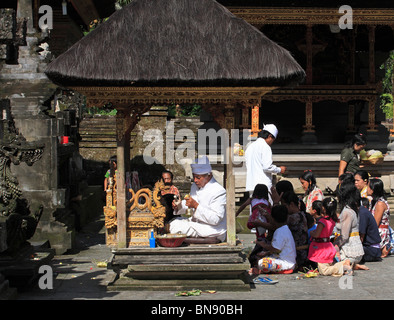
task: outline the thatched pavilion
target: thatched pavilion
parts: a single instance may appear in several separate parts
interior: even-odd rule
[[[257,29],[234,15],[214,0],[135,0],[127,6],[116,12],[104,23],[73,46],[49,65],[46,72],[49,78],[58,85],[69,87],[85,95],[89,106],[99,106],[110,103],[118,110],[116,123],[118,171],[117,191],[118,249],[127,248],[126,230],[125,177],[125,163],[129,156],[130,131],[134,128],[143,113],[147,112],[153,104],[180,103],[199,103],[210,112],[221,127],[228,129],[234,128],[234,120],[235,110],[241,106],[250,106],[259,105],[263,95],[280,86],[296,84],[304,78],[305,73],[288,51],[271,41]],[[227,205],[227,241],[229,246],[235,246],[234,177],[232,171],[232,161],[228,161],[226,173]],[[229,149],[227,153],[231,159],[231,153]]]

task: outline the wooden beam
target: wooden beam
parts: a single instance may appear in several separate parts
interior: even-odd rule
[[[69,0],[81,18],[87,26],[94,20],[100,18],[99,14],[92,0],[83,0],[85,1],[77,0]]]
[[[338,8],[323,8],[291,7],[227,7],[234,15],[244,20],[253,25],[295,25],[318,24],[328,25],[333,24],[337,25],[339,20],[344,15],[339,12]],[[353,8],[353,25],[391,25],[394,20],[394,9],[390,8]]]

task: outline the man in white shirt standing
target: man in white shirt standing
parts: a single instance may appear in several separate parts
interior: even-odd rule
[[[246,177],[246,191],[252,194],[254,189],[257,184],[265,184],[268,188],[269,191],[272,186],[272,174],[279,173],[283,173],[287,170],[285,166],[276,167],[273,163],[271,146],[277,137],[278,131],[274,124],[266,124],[256,140],[247,147],[245,154],[247,174]]]
[[[225,241],[227,225],[226,218],[226,191],[215,179],[212,174],[212,169],[207,156],[197,158],[195,163],[191,164],[193,177],[194,182],[191,187],[190,196],[181,201],[174,202],[174,215],[186,214],[187,207],[192,209],[192,216],[189,218],[178,217],[170,222],[170,233],[180,233],[185,234],[189,237],[217,237],[220,241]]]

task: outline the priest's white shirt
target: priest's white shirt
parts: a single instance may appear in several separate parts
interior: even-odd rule
[[[272,151],[270,146],[266,142],[263,138],[258,138],[257,140],[250,144],[247,148],[245,152],[246,171],[246,191],[253,191],[257,184],[265,184],[270,191],[272,184],[272,174],[281,172],[281,169],[272,163]]]
[[[191,187],[190,196],[199,204],[190,218],[186,218],[178,217],[170,223],[170,232],[173,233],[181,232],[186,234],[190,237],[207,237],[214,236],[218,238],[222,241],[226,241],[226,232],[227,228],[226,215],[226,190],[212,177],[210,181],[202,188],[198,188],[194,182]],[[174,212],[177,215],[185,214],[187,208],[185,199],[182,202],[182,209]]]

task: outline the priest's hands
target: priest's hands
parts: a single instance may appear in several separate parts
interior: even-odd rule
[[[197,201],[195,201],[192,197],[188,197],[187,199],[186,197],[186,205],[187,207],[197,209],[197,208],[199,204]]]

